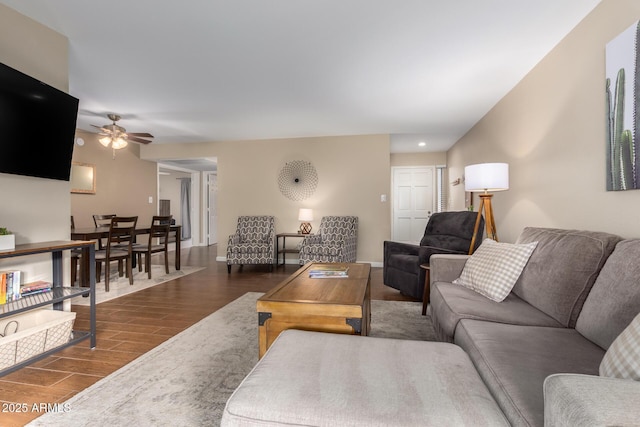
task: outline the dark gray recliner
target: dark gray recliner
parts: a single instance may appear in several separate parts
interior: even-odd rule
[[[442,212],[432,214],[428,222],[419,246],[411,244],[391,241],[384,241],[383,283],[387,286],[397,289],[403,294],[422,300],[424,291],[425,271],[420,265],[429,263],[429,259],[432,254],[468,254],[478,213],[470,211],[458,211],[454,212]],[[481,222],[479,226],[479,234],[476,240],[474,251],[481,244],[484,225],[484,218],[481,217]]]

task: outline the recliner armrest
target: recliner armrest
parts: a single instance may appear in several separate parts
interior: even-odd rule
[[[451,282],[460,276],[468,258],[470,257],[469,255],[451,254],[433,254],[430,259],[430,279],[431,283],[438,282]]]
[[[554,374],[546,378],[544,384],[544,423],[545,427],[566,426],[625,426],[638,425],[640,418],[640,382],[631,380],[576,374]]]
[[[399,242],[391,241],[384,241],[384,247],[385,259],[387,255],[396,254],[403,254],[419,256],[420,247],[417,245]]]

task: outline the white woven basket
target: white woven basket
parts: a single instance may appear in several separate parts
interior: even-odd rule
[[[19,322],[17,332],[4,337],[0,337],[0,369],[5,369],[53,348],[66,343],[71,339],[73,324],[76,316],[76,312],[69,312],[45,309],[40,309],[0,319],[0,333],[4,333],[6,325],[13,321]],[[11,324],[8,329],[12,332],[15,324]]]

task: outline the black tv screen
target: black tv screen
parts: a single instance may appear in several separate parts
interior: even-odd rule
[[[78,109],[78,100],[68,94],[14,69],[0,62],[0,173],[14,174],[69,181]]]

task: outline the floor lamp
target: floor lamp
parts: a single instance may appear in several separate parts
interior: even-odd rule
[[[465,191],[470,192],[484,192],[479,195],[480,201],[472,239],[469,251],[469,255],[473,253],[478,232],[482,233],[479,227],[483,211],[485,213],[486,237],[498,241],[497,232],[491,202],[493,195],[488,192],[504,191],[509,189],[509,167],[507,163],[485,163],[470,165],[465,167]]]

